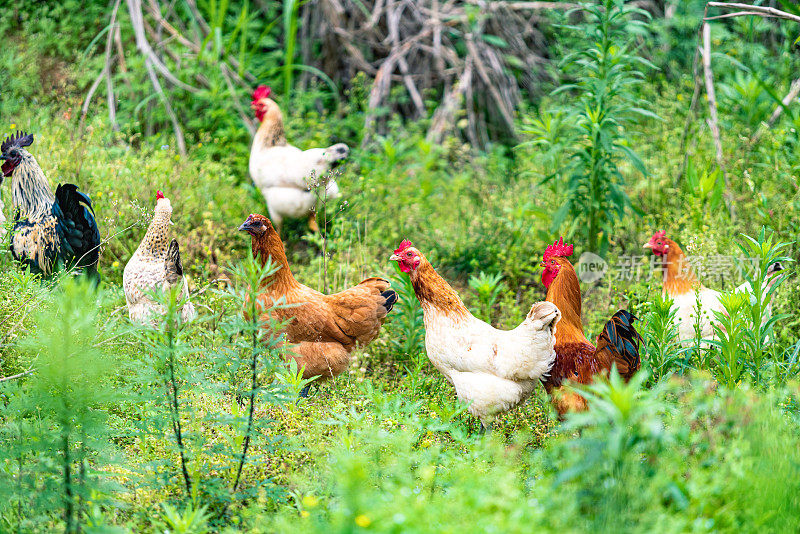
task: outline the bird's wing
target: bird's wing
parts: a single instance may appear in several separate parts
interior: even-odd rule
[[[383,321],[397,299],[396,293],[389,288],[389,281],[378,278],[369,278],[357,285],[342,292],[330,295],[324,295],[304,286],[291,296],[290,302],[303,303],[299,306],[279,311],[276,315],[280,318],[293,318],[292,323],[285,329],[291,342],[312,341],[337,341],[349,349],[357,343],[365,345],[375,338]]]
[[[272,187],[292,187],[304,190],[309,188],[310,177],[314,174],[318,177],[329,168],[329,164],[323,159],[324,149],[314,149],[303,151],[291,145],[265,148],[251,154],[249,168],[254,184],[261,189]]]
[[[53,215],[56,219],[58,232],[61,238],[61,258],[64,263],[86,269],[90,272],[96,273],[99,257],[101,240],[91,201],[87,195],[79,191],[75,184],[62,184],[57,187],[53,209]]]

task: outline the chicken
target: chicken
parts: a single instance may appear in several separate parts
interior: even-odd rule
[[[450,285],[439,275],[420,251],[404,240],[389,259],[398,261],[401,270],[409,274],[415,293],[421,304],[424,316],[426,351],[431,362],[455,388],[458,399],[469,404],[469,412],[480,420],[484,428],[488,428],[496,415],[509,410],[525,401],[552,366],[555,356],[554,348],[556,325],[562,316],[557,307],[547,302],[538,302],[533,305],[522,323],[513,330],[499,330],[473,316]]]
[[[267,281],[259,298],[265,310],[264,322],[271,318],[282,323],[287,323],[282,332],[285,342],[293,345],[287,348],[286,357],[294,359],[303,370],[303,378],[319,377],[326,379],[340,375],[348,367],[351,351],[358,346],[366,346],[378,336],[381,327],[398,298],[387,280],[375,277],[365,279],[358,285],[338,293],[327,295],[299,283],[292,275],[281,239],[269,219],[262,215],[251,214],[238,229],[250,234],[253,254],[265,265],[269,257],[279,268]],[[272,307],[284,296],[288,307]],[[307,397],[308,390],[307,386],[300,394]]]
[[[586,410],[587,401],[578,394],[563,387],[567,380],[584,384],[590,384],[597,375],[607,375],[614,365],[625,380],[629,380],[640,367],[639,346],[642,338],[631,324],[637,319],[627,310],[617,311],[606,324],[598,337],[596,346],[590,343],[584,333],[582,321],[582,300],[578,277],[568,257],[573,254],[573,246],[564,243],[562,238],[545,249],[542,264],[543,268],[542,281],[547,290],[546,301],[556,305],[563,315],[556,333],[555,349],[556,357],[552,370],[544,383],[546,390],[551,396],[558,415],[562,418],[568,412]]]
[[[673,310],[675,310],[679,339],[684,346],[690,345],[695,337],[695,320],[698,304],[700,305],[700,334],[702,339],[711,339],[715,337],[713,326],[713,311],[724,312],[720,299],[721,293],[700,284],[684,253],[677,243],[666,237],[665,231],[658,231],[642,247],[649,248],[660,259],[663,276],[663,294],[673,299]]]
[[[156,302],[151,296],[157,290],[169,291],[173,287],[180,288],[178,297],[181,308],[181,320],[187,322],[195,318],[197,313],[189,298],[188,284],[183,272],[178,241],[170,238],[172,207],[169,199],[165,198],[162,192],[157,191],[155,213],[146,233],[138,248],[125,266],[123,277],[123,286],[130,318],[133,322],[157,326],[160,319],[166,311],[163,305]]]
[[[271,91],[269,87],[261,85],[254,91],[251,105],[260,124],[252,144],[249,162],[249,172],[254,183],[266,200],[271,220],[279,231],[285,218],[308,218],[311,231],[319,230],[314,213],[317,201],[317,194],[309,180],[313,175],[316,180],[323,180],[328,170],[348,156],[349,147],[341,143],[325,148],[315,148],[303,151],[287,143],[281,110],[270,97]],[[339,187],[333,179],[325,184],[325,197],[332,199],[339,197]]]
[[[54,195],[42,170],[33,155],[24,148],[31,145],[34,140],[33,135],[17,132],[0,145],[0,159],[4,160],[1,171],[4,177],[12,176],[13,227],[10,247],[14,258],[33,272],[48,278],[62,268],[82,271],[96,281],[100,280],[97,270],[100,252],[101,239],[90,198],[72,184],[62,184],[58,186]]]

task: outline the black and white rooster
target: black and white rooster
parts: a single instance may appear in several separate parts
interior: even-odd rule
[[[10,247],[14,258],[35,273],[48,277],[63,268],[81,270],[96,281],[99,277],[97,270],[101,240],[90,199],[73,184],[62,184],[58,186],[54,195],[42,170],[34,157],[25,148],[33,143],[33,135],[17,131],[0,145],[0,159],[4,160],[2,166],[2,177],[12,176],[13,227]]]

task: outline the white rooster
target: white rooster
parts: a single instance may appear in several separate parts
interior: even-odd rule
[[[257,118],[261,124],[254,138],[249,161],[249,172],[254,183],[264,196],[273,225],[280,231],[283,218],[308,218],[311,231],[318,231],[314,211],[317,201],[317,196],[308,180],[312,175],[321,180],[325,178],[325,173],[350,154],[348,146],[341,143],[325,148],[315,148],[303,151],[287,143],[281,110],[270,97],[271,91],[269,87],[260,84],[254,92],[251,105]],[[325,195],[329,200],[339,196],[339,188],[335,181],[330,179],[325,186]]]
[[[556,358],[554,349],[556,325],[562,314],[555,305],[549,302],[537,302],[531,308],[526,318],[517,328],[507,331],[496,329],[471,314],[453,289],[434,269],[421,253],[407,241],[403,241],[390,259],[398,262],[402,271],[409,274],[417,297],[422,305],[424,315],[426,351],[431,362],[455,388],[459,399],[470,403],[468,411],[480,419],[484,429],[488,428],[495,415],[508,410],[525,401],[539,382],[550,370]]]
[[[151,293],[159,289],[166,291],[175,286],[181,287],[179,298],[183,303],[181,318],[184,322],[192,320],[197,316],[194,306],[189,300],[188,283],[183,274],[179,246],[176,239],[169,240],[172,210],[170,200],[165,198],[162,192],[158,190],[154,216],[142,241],[124,269],[123,278],[123,287],[131,320],[136,323],[157,325],[159,319],[165,312],[163,306],[154,301],[146,292]]]

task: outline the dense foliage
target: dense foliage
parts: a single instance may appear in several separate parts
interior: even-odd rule
[[[520,66],[512,53],[503,58],[523,102],[515,112],[517,140],[506,136],[472,147],[465,116],[441,143],[425,139],[443,93],[425,93],[425,116],[399,114],[410,107],[404,93],[387,96],[395,102],[381,132],[364,134],[372,86],[365,74],[335,80],[306,60],[327,44],[306,30],[306,9],[325,2],[189,0],[170,3],[179,31],[202,42],[199,52],[173,38],[157,51],[194,91],[163,85],[186,137],[186,155],[181,154],[168,112],[155,95],[133,33],[128,6],[145,2],[66,1],[11,2],[0,19],[0,135],[24,128],[37,138],[31,149],[52,183],[75,182],[92,197],[104,241],[100,289],[66,278],[45,282],[20,271],[8,252],[8,233],[0,251],[0,526],[2,532],[483,532],[576,531],[605,532],[792,532],[800,530],[800,467],[796,453],[800,429],[800,284],[791,272],[800,232],[800,117],[796,100],[781,104],[798,72],[798,23],[748,16],[711,21],[711,48],[724,160],[719,161],[709,127],[702,66],[696,57],[704,1],[596,2],[579,10],[544,10],[535,15],[543,63]],[[423,316],[408,279],[387,261],[400,239],[409,238],[453,284],[475,315],[500,327],[514,327],[544,294],[538,264],[545,247],[560,235],[575,243],[575,259],[592,250],[606,262],[606,277],[582,284],[586,336],[593,339],[614,311],[625,306],[640,318],[644,370],[627,385],[614,375],[585,389],[593,408],[559,423],[543,391],[501,419],[487,437],[425,356]],[[295,366],[284,366],[275,338],[260,334],[251,296],[271,267],[260,268],[250,257],[249,239],[235,231],[249,213],[265,213],[264,200],[247,177],[249,90],[234,80],[246,72],[273,86],[285,115],[287,138],[302,149],[345,141],[353,151],[337,178],[344,195],[325,210],[327,232],[312,235],[301,221],[283,230],[295,276],[311,287],[341,289],[377,273],[388,277],[401,298],[377,341],[356,353],[349,370],[307,399],[295,399],[306,383]],[[158,188],[168,193],[199,320],[184,326],[174,321],[175,295],[160,295],[170,311],[159,328],[133,328],[126,319],[121,273],[144,233]],[[770,263],[780,258],[791,271],[774,290],[756,290],[753,300],[727,296],[716,343],[677,344],[670,308],[641,244],[662,228],[696,259],[704,285],[728,291],[746,281],[759,288]],[[114,51],[115,117],[109,117],[106,83],[100,83],[84,114],[84,99],[107,63],[107,49]],[[478,3],[463,2],[469,25],[483,27]],[[484,106],[487,96],[465,94],[466,106]],[[756,2],[800,14],[791,2]],[[504,50],[503,38],[484,34],[493,51]],[[167,32],[147,10],[148,32]],[[227,73],[218,62],[230,56],[241,69]],[[10,219],[8,178],[0,190]],[[760,320],[769,303],[774,321]]]

